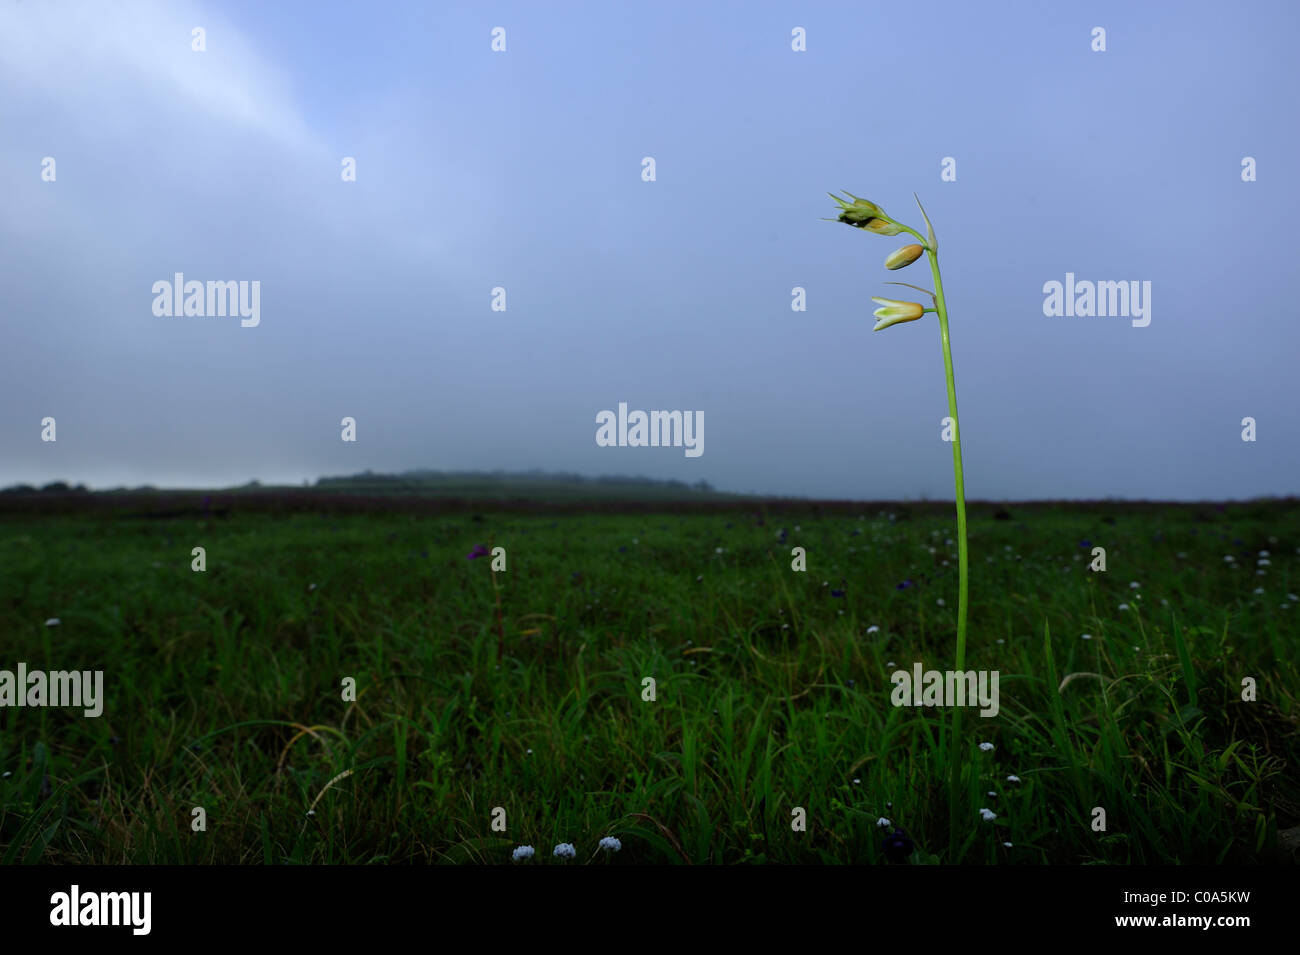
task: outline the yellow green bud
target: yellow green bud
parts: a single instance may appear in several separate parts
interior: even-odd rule
[[[916,244],[910,244],[899,249],[889,255],[885,261],[885,267],[890,270],[897,270],[905,267],[916,261],[924,252],[923,246]]]

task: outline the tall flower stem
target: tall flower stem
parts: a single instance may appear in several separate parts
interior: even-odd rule
[[[929,257],[935,288],[935,299],[942,344],[946,378],[949,413],[953,420],[953,459],[958,532],[959,562],[959,589],[955,670],[964,671],[968,601],[968,553],[964,483],[957,402],[946,305],[936,252],[931,249]],[[962,707],[954,707],[952,736],[949,751],[951,776],[950,783],[950,845],[956,847],[959,820],[960,764],[963,751],[960,746]]]

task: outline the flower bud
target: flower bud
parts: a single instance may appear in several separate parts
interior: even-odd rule
[[[904,229],[888,217],[879,206],[868,200],[860,198],[846,192],[854,201],[850,203],[832,194],[827,194],[841,207],[838,221],[882,235],[891,236],[900,234]]]
[[[884,306],[877,309],[873,313],[877,321],[872,331],[881,330],[895,324],[917,320],[926,312],[922,305],[912,302],[894,300],[878,297],[872,297],[872,301]]]
[[[924,252],[923,246],[916,244],[910,244],[899,249],[889,255],[885,261],[885,267],[890,270],[897,270],[905,267],[916,261]]]

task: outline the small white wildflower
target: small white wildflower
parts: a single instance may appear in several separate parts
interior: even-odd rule
[[[1235,558],[1231,555],[1225,555],[1223,559],[1226,563],[1231,563],[1235,561]]]
[[[1267,559],[1259,559],[1257,562],[1257,566],[1270,566],[1271,562]]]
[[[533,749],[529,747],[526,751],[526,754],[529,755],[533,754]]]
[[[534,855],[534,848],[529,845],[521,845],[513,850],[512,857],[513,861],[518,861],[532,858]]]
[[[997,818],[996,814],[987,808],[980,808],[980,814],[983,820],[983,821],[990,822]]]
[[[981,742],[979,745],[979,750],[987,752],[994,750],[994,745],[990,742]]]
[[[1258,552],[1260,557],[1269,557],[1271,553],[1267,550],[1262,550]]]
[[[1006,778],[1007,782],[1012,783],[1020,783],[1021,781],[1019,777],[1015,775],[1008,775]]]
[[[599,843],[599,848],[607,852],[616,852],[621,851],[622,845],[620,840],[614,837],[607,837],[601,839]]]
[[[1265,593],[1264,589],[1262,587],[1258,587],[1254,589],[1253,593],[1257,595]]]
[[[52,617],[47,619],[44,625],[47,627],[55,627],[60,626],[61,622],[59,618]]]
[[[1140,583],[1135,581],[1131,581],[1129,585],[1131,589],[1140,589]]]
[[[1300,597],[1292,593],[1287,593],[1287,599],[1293,602],[1300,602]]]
[[[315,816],[315,814],[316,814],[314,810],[308,810],[306,814],[309,817]]]
[[[571,859],[576,857],[576,850],[572,844],[564,843],[556,845],[553,851],[553,855],[558,858],[566,858]]]
[[[724,548],[720,547],[716,547],[718,548],[715,548],[715,553],[718,554],[723,554],[724,552]]]
[[[1081,635],[1081,639],[1088,640],[1092,639],[1092,635],[1086,633]]]
[[[886,667],[891,669],[896,667],[898,665],[893,661],[887,661]]]
[[[852,781],[854,785],[860,785],[861,783],[861,779],[855,777]]]
[[[876,625],[868,626],[866,633],[869,634],[877,632],[880,630],[880,627]]]
[[[1118,607],[1118,611],[1125,611],[1129,610],[1129,606],[1125,603],[1121,603]]]
[[[941,607],[945,605],[945,601],[941,598],[940,598],[936,600],[936,604]]]
[[[880,817],[877,821],[877,826],[881,828],[888,828],[892,826],[891,822],[888,818]]]
[[[1003,843],[1003,846],[1007,848],[1012,848],[1013,846],[1014,845],[1010,842],[1008,841]]]
[[[993,798],[997,798],[999,794],[995,791],[988,791],[986,796]]]

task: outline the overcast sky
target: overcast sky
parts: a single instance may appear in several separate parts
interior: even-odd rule
[[[384,3],[0,3],[0,483],[190,486],[285,482],[362,470],[535,468],[709,481],[721,489],[844,498],[952,497],[951,446],[940,439],[947,403],[936,316],[872,333],[872,295],[915,297],[888,279],[932,286],[925,261],[891,274],[882,260],[903,242],[819,220],[836,214],[827,191],[849,190],[924,231],[912,194],[920,194],[938,235],[957,379],[968,496],[978,499],[1098,497],[1235,498],[1300,492],[1296,299],[1298,3]],[[703,412],[704,450],[597,446],[596,415],[622,402],[631,409]],[[156,316],[153,285],[181,273],[189,280],[260,282],[258,325],[233,317]],[[1045,283],[1150,282],[1149,319],[1044,315]],[[356,418],[356,442],[341,440],[343,417]],[[56,419],[56,442],[41,441],[43,418]],[[1256,442],[1242,441],[1244,417],[1256,419]],[[1255,159],[1257,181],[1243,182],[1243,158]],[[806,289],[806,311],[792,310],[793,289]],[[941,181],[945,157],[955,160],[956,181]],[[1104,27],[1106,51],[1094,52],[1093,28]],[[355,159],[356,181],[343,181],[344,157]]]

